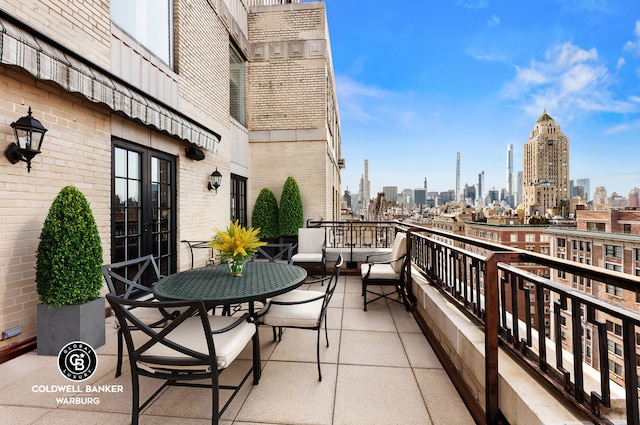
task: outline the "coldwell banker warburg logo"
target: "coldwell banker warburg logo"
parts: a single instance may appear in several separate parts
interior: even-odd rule
[[[90,345],[80,341],[75,341],[68,344],[61,349],[58,355],[58,366],[61,373],[68,379],[72,381],[81,382],[86,380],[91,377],[97,368],[98,360],[96,352]]]
[[[94,374],[97,369],[98,363],[98,358],[94,349],[88,344],[81,341],[75,341],[66,345],[60,350],[57,360],[60,373],[69,380],[78,383],[87,380]],[[32,392],[54,394],[57,404],[100,404],[100,398],[96,396],[102,393],[122,393],[124,389],[122,385],[85,385],[69,384],[67,385],[32,385]]]

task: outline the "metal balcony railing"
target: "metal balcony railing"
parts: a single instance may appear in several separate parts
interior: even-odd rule
[[[499,423],[501,416],[498,401],[498,350],[499,344],[521,362],[522,366],[542,378],[557,395],[571,404],[595,423],[611,424],[625,417],[628,424],[639,424],[637,370],[640,339],[640,313],[594,296],[573,286],[572,281],[583,282],[582,288],[592,288],[601,283],[633,294],[640,293],[640,279],[634,276],[505,246],[427,228],[413,227],[403,222],[311,221],[307,225],[328,228],[328,245],[345,248],[390,247],[396,231],[407,231],[413,270],[418,270],[434,285],[438,287],[461,309],[483,326],[485,334],[485,377],[486,405],[482,422]],[[531,273],[524,269],[533,267],[549,267],[550,274],[567,278],[554,280]],[[411,285],[406,285],[406,294],[410,302],[415,302]],[[587,346],[594,348],[590,355],[584,351]],[[375,236],[372,240],[367,236],[370,229]],[[585,337],[586,329],[592,329],[593,333]],[[593,358],[591,367],[584,361]],[[587,371],[598,370],[595,376]],[[622,370],[615,366],[622,362]]]

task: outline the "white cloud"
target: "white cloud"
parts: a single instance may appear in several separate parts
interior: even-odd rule
[[[488,23],[489,28],[492,28],[498,26],[501,22],[499,18],[494,14],[493,14],[489,20]]]
[[[625,59],[622,57],[620,57],[617,62],[616,65],[616,70],[620,70],[626,63]]]
[[[636,56],[640,55],[640,19],[635,24],[634,33],[636,36],[635,40],[628,41],[624,44],[623,49],[625,51],[629,51]]]
[[[547,48],[543,61],[533,60],[526,66],[516,66],[515,78],[504,85],[501,95],[521,103],[521,107],[535,116],[545,109],[566,115],[583,111],[627,112],[639,110],[638,106],[630,101],[614,99],[610,89],[611,79],[608,69],[600,60],[596,48],[583,49],[569,42]]]
[[[479,9],[486,8],[488,5],[488,0],[457,0],[457,5],[469,9]]]
[[[360,82],[354,80],[346,76],[336,76],[336,89],[340,104],[339,104],[341,115],[363,121],[368,121],[374,119],[373,115],[369,112],[367,107],[371,98],[381,98],[385,96],[385,91],[376,87],[368,86]]]

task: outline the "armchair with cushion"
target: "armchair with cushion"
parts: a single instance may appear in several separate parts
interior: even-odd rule
[[[129,300],[147,301],[151,301],[155,300],[153,293],[153,285],[163,277],[160,273],[159,269],[152,254],[138,258],[124,261],[111,264],[103,265],[102,270],[110,294]],[[140,316],[143,321],[147,324],[164,323],[162,321],[173,313],[162,310],[146,310],[140,314],[147,314],[147,316]],[[118,321],[114,322],[118,330],[118,336],[116,377],[120,376],[122,366],[123,344],[123,334]]]
[[[255,253],[251,261],[285,262],[288,264],[292,264],[292,259],[293,245],[290,243],[268,243],[268,244],[257,248]]]
[[[364,311],[367,311],[367,304],[375,301],[381,298],[385,298],[396,302],[405,303],[406,306],[404,282],[406,269],[409,264],[407,253],[406,240],[406,235],[403,233],[398,233],[395,238],[389,260],[385,261],[371,261],[375,258],[375,254],[366,257],[365,263],[361,264],[362,289],[362,293],[364,300]],[[369,289],[369,286],[396,286],[396,292],[400,299],[392,298],[393,293],[385,293],[381,287],[381,292],[376,292],[376,290]],[[377,296],[373,299],[367,301],[367,292]],[[388,254],[376,254],[379,255],[390,255]]]
[[[266,305],[257,315],[259,323],[272,326],[274,331],[274,341],[276,337],[276,328],[278,328],[279,339],[282,339],[282,328],[286,327],[313,330],[317,331],[317,338],[316,351],[319,380],[322,380],[320,361],[320,336],[322,324],[324,321],[326,343],[329,347],[328,333],[326,321],[327,309],[336,287],[343,262],[342,255],[339,255],[328,283],[324,291],[302,290],[294,290],[275,297],[269,300]]]
[[[300,228],[298,231],[298,238],[297,253],[293,255],[292,260],[293,264],[304,266],[320,266],[322,275],[317,281],[324,281],[326,273],[326,232],[324,228]]]
[[[211,424],[218,424],[218,420],[252,372],[254,376],[254,384],[258,383],[260,367],[259,358],[254,357],[252,365],[237,385],[219,385],[219,374],[229,366],[252,339],[256,331],[256,325],[248,321],[248,313],[240,317],[214,316],[207,314],[203,301],[137,301],[108,294],[107,299],[114,311],[122,329],[129,356],[132,384],[132,424],[138,424],[139,414],[166,386],[182,386],[211,388],[212,415]],[[163,380],[162,385],[147,400],[140,404],[140,376]],[[170,318],[164,320],[163,326],[155,327],[149,326],[138,314],[158,314],[160,310],[180,312]],[[220,410],[219,395],[220,389],[233,391],[231,396]],[[131,332],[132,328],[136,329],[135,333]]]

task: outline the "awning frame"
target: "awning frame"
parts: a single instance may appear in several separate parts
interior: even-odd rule
[[[37,79],[51,81],[67,91],[82,94],[88,101],[104,104],[112,110],[161,131],[214,153],[218,151],[221,136],[165,104],[144,93],[105,70],[92,63],[0,10],[0,65],[16,66],[28,72]]]

